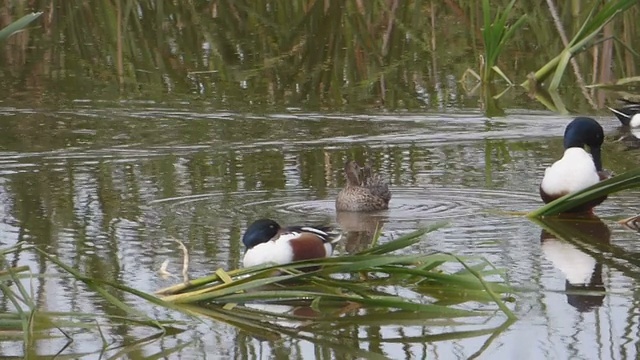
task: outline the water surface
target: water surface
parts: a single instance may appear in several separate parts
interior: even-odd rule
[[[570,117],[523,110],[510,112],[506,118],[488,119],[474,111],[414,113],[312,113],[293,108],[283,112],[263,114],[193,110],[186,104],[168,107],[147,101],[123,104],[83,101],[58,110],[2,107],[0,121],[3,139],[0,145],[0,246],[10,246],[20,241],[41,246],[81,272],[151,292],[180,280],[157,275],[162,263],[169,259],[169,271],[179,275],[183,257],[174,239],[179,239],[189,248],[191,277],[206,275],[218,268],[238,268],[243,251],[239,237],[248,223],[259,217],[271,217],[285,224],[326,222],[338,226],[349,234],[339,249],[342,254],[366,247],[376,224],[384,224],[381,242],[443,220],[449,225],[427,236],[413,251],[427,252],[440,251],[484,257],[506,272],[509,283],[519,289],[511,305],[519,319],[499,334],[427,342],[423,336],[499,325],[500,321],[401,326],[352,324],[334,328],[319,327],[306,338],[286,338],[275,341],[254,337],[232,326],[211,320],[186,326],[186,331],[140,347],[137,357],[148,356],[181,343],[191,342],[177,353],[183,358],[341,358],[356,348],[395,358],[467,358],[475,354],[485,358],[637,358],[640,341],[638,234],[617,224],[615,220],[640,213],[637,190],[611,196],[596,212],[600,220],[551,224],[552,228],[571,234],[570,242],[556,237],[521,215],[541,205],[536,191],[545,167],[562,155],[561,135]],[[346,159],[370,160],[374,168],[391,182],[393,197],[388,211],[367,215],[336,215],[333,200],[344,182],[341,169]],[[118,314],[105,300],[68,277],[48,276],[31,281],[34,298],[42,310]],[[607,133],[604,155],[604,166],[618,173],[637,166],[639,156],[631,140],[620,140],[621,134],[613,118],[599,118]],[[11,265],[29,265],[34,273],[53,275],[61,270],[29,250],[9,255]],[[63,353],[98,355],[103,342],[94,333],[79,331]],[[119,326],[103,330],[115,345],[146,337],[150,331]],[[184,318],[178,313],[156,309],[128,296],[123,299],[159,318]],[[62,338],[39,343],[38,354],[53,355],[67,342]],[[2,356],[21,356],[20,342],[3,342]],[[6,299],[1,302],[3,310],[12,308]]]

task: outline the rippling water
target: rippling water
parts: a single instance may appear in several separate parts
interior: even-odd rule
[[[514,307],[519,320],[494,338],[486,335],[447,341],[425,341],[422,335],[453,328],[455,324],[391,326],[346,326],[346,330],[317,328],[317,337],[272,341],[251,337],[233,327],[215,322],[188,326],[187,332],[164,338],[164,347],[194,341],[179,352],[183,358],[244,358],[328,357],[341,350],[327,339],[338,337],[343,345],[382,353],[391,358],[467,358],[480,350],[485,358],[637,358],[640,345],[639,235],[614,221],[640,212],[636,190],[612,196],[597,211],[599,219],[581,223],[536,224],[521,216],[541,204],[536,191],[544,169],[562,153],[561,133],[570,118],[523,111],[495,121],[469,114],[339,114],[304,113],[294,109],[282,114],[243,114],[156,107],[144,103],[110,108],[83,101],[64,111],[48,112],[30,109],[0,108],[4,138],[0,152],[0,246],[7,246],[22,241],[42,246],[82,272],[150,292],[178,281],[160,277],[156,272],[167,258],[170,271],[178,275],[183,257],[174,239],[181,239],[190,250],[192,277],[204,275],[220,267],[227,269],[238,267],[242,252],[240,235],[249,222],[264,215],[285,223],[325,221],[339,226],[348,234],[339,251],[346,254],[367,246],[377,226],[383,224],[382,242],[438,221],[449,225],[426,237],[414,251],[441,251],[485,257],[499,268],[505,268],[509,282],[519,289]],[[343,182],[341,169],[347,158],[369,159],[377,171],[390,180],[393,195],[389,210],[373,214],[335,214],[333,201]],[[32,282],[34,295],[43,310],[118,313],[99,297],[68,279],[48,276]],[[633,139],[623,139],[613,118],[600,118],[607,132],[604,166],[619,173],[637,166],[639,158]],[[34,273],[53,275],[60,270],[32,252],[22,251],[5,259],[12,265],[29,265]],[[103,343],[97,336],[80,332],[66,352],[97,354]],[[146,335],[117,327],[104,330],[113,341]],[[45,356],[57,353],[65,340],[50,340],[37,351]],[[2,347],[2,356],[20,356],[22,346],[16,342]],[[139,356],[158,353],[157,344],[149,344]],[[458,324],[457,331],[472,330],[479,323]],[[155,309],[145,309],[154,315],[180,316]],[[561,240],[546,227],[569,235]],[[4,310],[11,307],[6,299],[0,302]],[[305,309],[279,308],[283,312]]]

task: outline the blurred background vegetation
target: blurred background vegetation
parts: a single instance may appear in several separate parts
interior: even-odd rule
[[[438,109],[485,106],[470,70],[479,74],[483,58],[483,2],[474,0],[294,0],[290,1],[256,0],[165,1],[149,0],[4,0],[0,12],[0,29],[33,10],[44,14],[26,30],[15,34],[0,46],[0,80],[5,102],[53,105],[85,98],[112,100],[132,99],[193,101],[222,108],[241,106],[253,111],[294,107],[317,109]],[[565,49],[561,32],[571,39],[602,1],[572,1],[535,0],[516,2],[505,18],[508,26],[526,14],[526,19],[504,46],[496,64],[513,83],[519,84]],[[616,14],[584,52],[576,56],[576,64],[563,77],[559,92],[572,111],[592,111],[604,105],[606,94],[580,85],[610,84],[621,78],[633,78],[638,72],[638,52],[640,38],[637,33],[639,5],[634,5]],[[524,107],[532,98],[521,88],[516,88],[501,98],[505,105]],[[490,0],[491,16],[507,6],[509,0]],[[509,85],[502,77],[495,77],[496,94]],[[634,88],[626,85],[623,90],[632,93]]]

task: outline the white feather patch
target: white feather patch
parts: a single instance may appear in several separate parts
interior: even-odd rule
[[[618,110],[607,106],[608,109],[614,113],[621,116],[625,118],[629,118],[630,116]]]
[[[287,233],[279,237],[275,240],[271,240],[257,245],[248,250],[245,254],[243,260],[243,267],[249,267],[271,262],[278,264],[286,264],[292,262],[294,256],[291,245],[289,244],[290,240],[294,239],[300,236],[300,233]]]
[[[631,118],[629,125],[632,127],[640,127],[640,113],[636,114],[634,114]]]
[[[254,266],[270,262],[278,264],[286,264],[292,262],[294,258],[293,249],[290,242],[299,238],[302,234],[301,232],[291,231],[282,234],[275,239],[255,246],[246,252],[243,259],[243,267],[247,267]],[[342,234],[328,234],[318,229],[307,227],[301,228],[306,232],[317,235],[319,240],[325,241],[328,236],[331,242],[325,242],[323,245],[325,249],[325,257],[330,257],[333,253],[333,243],[340,240]],[[332,238],[329,236],[336,236],[336,238]],[[311,232],[311,229],[316,230]]]
[[[583,149],[574,147],[565,150],[563,157],[546,170],[541,185],[542,190],[549,195],[563,195],[581,190],[587,187],[598,183],[600,180],[591,155]]]
[[[553,239],[545,239],[542,243],[542,249],[547,259],[551,261],[553,265],[563,273],[571,285],[589,285],[596,263],[595,259],[581,251],[576,247],[566,242]]]
[[[329,236],[329,234],[319,229],[311,227],[304,226],[304,227],[299,228],[303,231],[313,233],[321,237],[325,238]]]

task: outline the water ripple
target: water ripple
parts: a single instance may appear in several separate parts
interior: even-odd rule
[[[538,194],[500,190],[449,188],[408,188],[393,188],[393,194],[389,210],[383,213],[391,220],[446,219],[465,217],[483,212],[514,212],[527,210],[522,206],[530,204],[532,208],[539,204]],[[276,204],[272,206],[281,213],[300,214],[327,213],[334,211],[334,199],[311,200],[291,201]],[[245,205],[259,205],[264,206],[265,202]],[[278,200],[270,200],[272,204]]]

